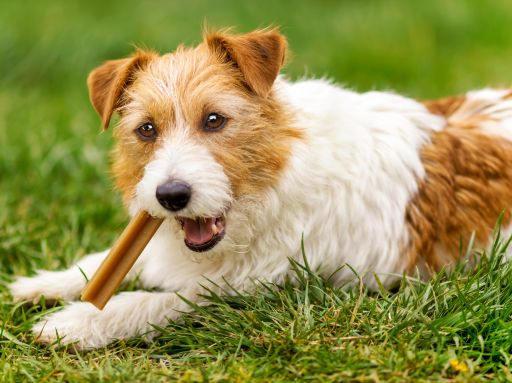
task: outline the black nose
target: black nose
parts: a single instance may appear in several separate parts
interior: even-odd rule
[[[175,181],[164,184],[158,186],[156,192],[156,196],[160,204],[165,208],[172,211],[177,211],[183,209],[187,204],[190,199],[191,194],[191,190],[189,185],[181,181]]]

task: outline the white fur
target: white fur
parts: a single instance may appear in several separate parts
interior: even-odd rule
[[[148,323],[165,324],[165,317],[176,318],[176,311],[189,309],[174,293],[184,294],[188,299],[197,301],[198,283],[209,285],[203,275],[225,288],[223,277],[238,290],[251,288],[250,278],[279,282],[290,269],[289,256],[302,263],[301,237],[304,232],[305,248],[311,268],[323,267],[326,277],[347,262],[358,272],[401,273],[404,263],[400,248],[408,241],[404,220],[406,206],[417,190],[417,179],[424,177],[425,172],[418,153],[428,139],[428,133],[445,127],[445,119],[430,114],[422,104],[392,93],[372,92],[361,94],[337,87],[323,80],[301,81],[293,84],[280,79],[273,86],[279,97],[300,112],[299,121],[307,136],[306,140],[294,144],[291,158],[277,185],[266,191],[262,199],[256,200],[249,198],[234,202],[231,197],[227,178],[208,150],[181,134],[166,143],[146,169],[145,176],[138,186],[136,199],[130,210],[145,209],[156,215],[173,217],[156,202],[155,193],[157,185],[171,178],[182,179],[191,185],[193,192],[191,203],[180,216],[210,216],[226,209],[226,238],[206,256],[199,259],[183,246],[183,240],[176,235],[178,227],[174,218],[166,220],[134,266],[127,280],[140,273],[140,280],[146,288],[158,287],[163,293],[138,292],[121,294],[112,299],[103,311],[99,311],[89,303],[79,302],[68,305],[61,311],[52,314],[34,327],[34,333],[40,334],[42,342],[51,343],[56,340],[56,328],[63,344],[79,340],[78,348],[103,347],[115,338],[125,338],[152,330]],[[83,287],[83,279],[77,267],[59,272],[41,272],[34,278],[22,278],[10,286],[16,299],[28,298],[35,301],[41,293],[47,298],[61,297],[67,300],[76,299]],[[85,258],[80,264],[89,278],[106,253]],[[338,284],[353,277],[349,268],[343,268],[331,280]],[[372,285],[374,278],[368,273],[364,280]],[[389,284],[392,279],[383,275],[380,279]]]
[[[181,134],[179,137],[165,143],[162,149],[156,153],[155,159],[146,166],[144,178],[138,183],[135,202],[133,208],[137,211],[142,208],[155,216],[171,217],[175,216],[160,205],[155,197],[155,192],[158,186],[167,182],[179,180],[192,186],[192,194],[189,202],[185,208],[178,213],[182,217],[210,217],[225,211],[232,201],[228,177],[224,174],[222,166],[218,164],[206,148],[195,143],[189,138],[183,138]]]

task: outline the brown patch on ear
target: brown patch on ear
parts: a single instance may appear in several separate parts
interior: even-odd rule
[[[242,35],[231,35],[224,33],[211,33],[205,32],[204,37],[205,42],[212,52],[225,56],[226,60],[231,61],[238,66],[243,75],[248,86],[260,97],[266,98],[285,60],[287,44],[285,37],[281,35],[277,29],[257,31]]]
[[[477,246],[488,246],[494,226],[503,208],[506,207],[501,224],[508,225],[512,218],[512,144],[508,140],[479,131],[475,125],[471,130],[463,123],[462,128],[450,127],[442,131],[433,133],[430,143],[425,146],[421,152],[421,157],[426,173],[425,179],[419,183],[419,190],[417,195],[409,204],[406,210],[406,223],[409,234],[409,246],[407,257],[407,269],[412,272],[420,259],[437,271],[447,262],[454,261],[460,256],[460,238],[466,247],[474,230]],[[437,253],[442,248],[442,254]]]
[[[423,101],[423,103],[428,109],[431,113],[444,116],[448,118],[450,116],[466,101],[466,96],[450,96],[452,97],[447,97],[437,100],[431,100]]]
[[[102,127],[104,132],[108,128],[113,111],[122,105],[122,95],[123,91],[133,80],[134,74],[139,70],[143,69],[147,62],[156,56],[156,53],[138,50],[132,57],[124,59],[107,61],[102,65],[91,72],[87,81],[89,89],[91,102],[102,120]]]

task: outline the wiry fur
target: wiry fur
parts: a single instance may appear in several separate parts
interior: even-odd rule
[[[460,233],[466,235],[473,227],[483,231],[491,227],[502,204],[511,205],[509,163],[512,104],[508,92],[484,91],[459,98],[424,104],[392,93],[376,92],[357,94],[320,79],[292,83],[276,76],[284,60],[286,41],[275,29],[238,36],[220,33],[205,35],[206,42],[195,48],[178,48],[177,52],[159,57],[140,52],[130,59],[139,64],[127,67],[127,61],[109,62],[91,74],[91,98],[106,125],[105,109],[111,106],[122,116],[114,132],[118,140],[113,170],[124,201],[132,214],[141,208],[166,219],[125,280],[130,281],[137,275],[145,288],[158,288],[161,292],[123,293],[113,298],[101,312],[87,302],[72,303],[36,324],[33,331],[46,345],[56,341],[56,329],[63,344],[78,341],[77,348],[102,347],[116,338],[125,338],[152,330],[149,323],[162,324],[178,315],[176,310],[190,310],[175,293],[195,302],[202,290],[198,282],[215,289],[204,277],[226,289],[224,278],[239,291],[252,288],[251,279],[279,282],[291,271],[288,256],[301,263],[301,237],[304,233],[306,255],[312,268],[321,267],[327,277],[347,262],[358,272],[399,273],[425,263],[434,268],[452,260],[453,246]],[[16,300],[60,297],[69,301],[77,299],[84,284],[78,266],[59,272],[40,272],[35,278],[20,278],[10,286]],[[225,213],[226,235],[216,247],[204,253],[195,253],[185,246],[176,217],[211,217]],[[185,181],[193,188],[190,202],[183,210],[173,214],[158,204],[155,195],[156,186],[171,179]],[[463,185],[469,194],[481,187],[488,191],[477,198],[496,198],[483,221],[479,214],[483,207],[476,201],[470,210],[456,201]],[[205,115],[217,111],[230,118],[228,124],[219,132],[206,132],[201,127]],[[133,132],[148,121],[158,128],[158,139],[144,142]],[[78,264],[90,278],[107,252],[86,257]],[[330,278],[338,285],[354,276],[347,267]],[[129,74],[112,89],[109,72]],[[474,170],[481,162],[492,167],[492,172]],[[383,274],[380,279],[388,286],[393,278]],[[372,287],[374,279],[367,273],[364,280]],[[110,94],[118,94],[120,99],[112,104]],[[442,210],[447,203],[455,210]],[[463,164],[456,157],[463,152]],[[471,227],[470,220],[480,223]]]

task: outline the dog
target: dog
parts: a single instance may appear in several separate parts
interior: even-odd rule
[[[195,303],[206,288],[230,290],[228,283],[239,291],[252,291],[255,281],[282,282],[293,271],[288,257],[302,264],[301,237],[311,269],[320,269],[337,286],[355,277],[344,264],[350,264],[369,287],[377,287],[372,272],[379,273],[383,285],[390,286],[396,274],[420,272],[424,276],[458,260],[461,240],[466,244],[474,232],[476,245],[487,248],[492,240],[492,229],[503,208],[512,205],[512,93],[510,89],[485,89],[435,101],[420,102],[391,92],[356,93],[320,78],[290,82],[278,74],[287,56],[287,41],[277,28],[269,28],[239,35],[227,30],[204,33],[203,41],[195,47],[179,47],[175,52],[163,55],[140,49],[128,58],[106,62],[91,73],[88,79],[91,102],[101,118],[103,130],[108,128],[113,112],[120,116],[113,133],[117,139],[113,171],[126,208],[133,215],[141,209],[165,220],[124,281],[128,283],[137,277],[147,291],[125,292],[115,295],[101,312],[89,303],[77,301],[85,284],[82,271],[90,278],[109,251],[87,256],[65,271],[39,271],[35,278],[20,277],[9,286],[15,301],[62,298],[66,305],[34,325],[33,332],[38,341],[46,345],[73,344],[77,351],[103,347],[115,340],[145,334],[149,343],[158,334],[150,324],[162,325],[190,308],[177,294]],[[512,234],[510,209],[504,210],[502,222],[504,235]]]

